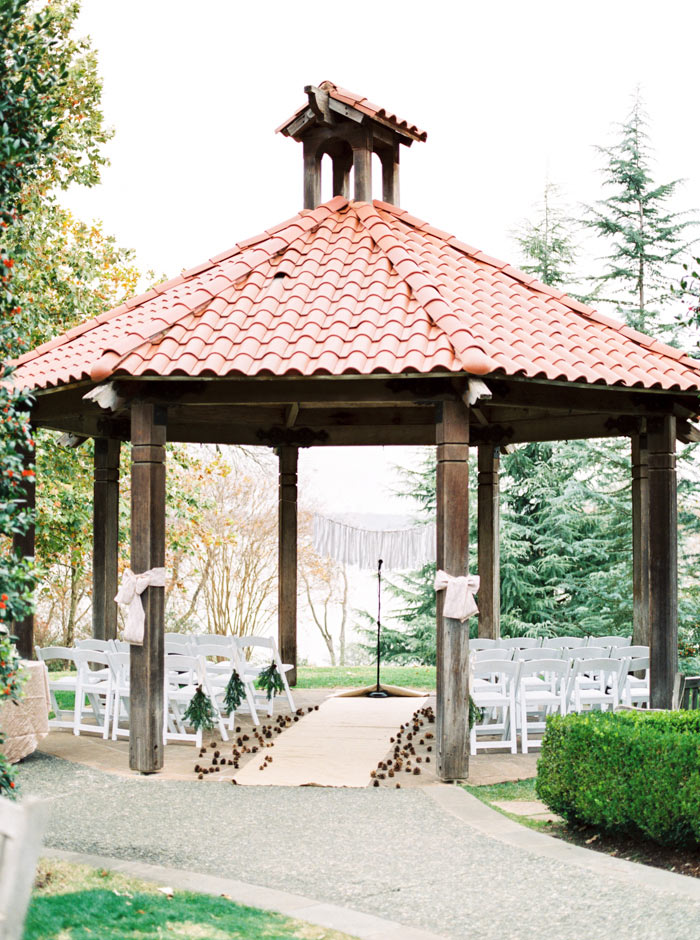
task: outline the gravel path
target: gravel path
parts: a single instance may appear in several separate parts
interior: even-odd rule
[[[441,809],[423,790],[232,787],[141,778],[122,778],[37,753],[20,765],[21,793],[51,798],[55,806],[45,842],[52,847],[148,862],[225,876],[289,891],[429,929],[446,937],[485,940],[521,940],[585,938],[589,940],[700,940],[700,902],[645,887],[643,891],[612,878],[604,879],[578,867],[547,859],[485,836]]]

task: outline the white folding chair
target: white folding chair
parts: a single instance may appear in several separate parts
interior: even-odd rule
[[[213,698],[215,698],[220,711],[223,709],[226,687],[235,668],[232,637],[228,636],[228,643],[205,643],[198,641],[196,648],[198,656],[202,658],[206,672],[207,680]],[[229,730],[232,730],[235,711],[229,714]]]
[[[643,645],[633,645],[635,646],[616,647],[612,649],[610,654],[611,658],[621,659],[650,657],[650,647]]]
[[[51,708],[56,717],[49,720],[49,727],[55,727],[74,728],[74,717],[68,720],[67,713],[71,711],[74,716],[75,705],[73,710],[61,708],[58,703],[56,693],[71,692],[75,694],[77,682],[77,669],[75,658],[77,652],[74,648],[62,647],[51,647],[43,648],[35,647],[37,659],[46,663],[57,660],[66,662],[67,666],[76,668],[76,673],[58,678],[52,678],[52,672],[48,671]]]
[[[228,740],[227,732],[216,702],[208,683],[205,666],[201,657],[176,654],[166,654],[164,658],[164,724],[163,731],[164,745],[171,741],[195,741],[199,748],[202,744],[203,730],[200,728],[193,732],[187,732],[184,714],[199,685],[212,702],[215,714],[215,722],[223,740]]]
[[[543,639],[542,646],[551,649],[574,649],[587,646],[588,642],[588,638],[583,636],[579,637],[571,636],[562,636],[558,637],[548,637]]]
[[[621,665],[620,661],[602,657],[593,659],[579,659],[574,662],[567,685],[567,710],[577,712],[598,707],[602,710],[615,709],[620,701],[620,683]]]
[[[77,737],[82,731],[101,732],[105,740],[109,734],[109,723],[112,695],[112,671],[109,664],[109,653],[91,649],[80,649],[75,651],[75,661],[77,668],[73,731]],[[96,723],[92,724],[85,721],[84,714],[86,697]],[[90,668],[96,665],[98,670]]]
[[[545,731],[547,715],[557,713],[566,714],[566,690],[569,667],[568,663],[558,658],[547,659],[543,658],[520,662],[520,678],[518,690],[521,737],[521,748],[523,753],[528,753],[529,747],[541,747],[541,739],[530,740],[529,735],[533,732]]]
[[[37,860],[41,851],[43,834],[51,814],[51,804],[49,800],[39,800],[30,796],[17,803],[0,797],[0,936],[5,940],[20,940],[24,935],[24,920],[31,896]]]
[[[243,636],[234,638],[240,659],[245,659],[247,650],[260,649],[265,650],[274,662],[281,677],[290,710],[295,712],[295,707],[291,692],[286,675],[294,667],[290,664],[282,664],[275,640],[270,637]],[[260,666],[247,662],[244,668],[247,673],[257,676],[270,663]],[[267,710],[268,716],[272,717],[274,706],[274,696],[267,700]]]
[[[112,707],[112,740],[117,740],[119,735],[129,737],[129,728],[123,728],[119,725],[122,714],[128,720],[130,716],[130,652],[117,652],[110,654],[109,659],[112,675],[113,690]]]
[[[495,660],[506,661],[512,659],[512,650],[493,648],[488,649],[478,649],[471,652],[470,654],[473,658],[473,662],[481,662],[485,660]]]
[[[650,661],[648,656],[632,658],[623,660],[623,673],[620,684],[621,693],[620,697],[623,704],[630,706],[645,707],[650,708],[650,693],[649,670]],[[641,672],[645,675],[637,676]]]
[[[558,660],[562,659],[562,649],[538,648],[532,648],[530,649],[515,649],[513,657],[514,660],[523,662],[527,661],[548,660]]]
[[[527,649],[540,648],[542,641],[542,637],[509,637],[507,638],[500,638],[497,642],[497,648],[510,649],[516,650],[519,649]]]
[[[166,634],[164,640],[164,649],[166,654],[170,653],[186,655],[195,655],[196,649],[192,636],[183,634]]]
[[[115,639],[111,641],[113,645],[113,652],[122,653],[130,652],[130,645],[127,641],[119,639]]]
[[[470,652],[474,651],[475,652],[486,650],[488,649],[493,650],[496,646],[497,641],[489,638],[475,638],[469,640],[469,648]]]
[[[88,638],[82,640],[76,641],[75,646],[76,649],[86,649],[104,652],[111,652],[113,649],[113,640],[104,640],[96,638]]]
[[[505,660],[492,659],[473,663],[473,683],[471,694],[475,705],[486,712],[484,721],[473,724],[470,733],[470,751],[472,755],[476,754],[478,749],[488,749],[508,747],[513,754],[517,753],[516,720],[516,703],[515,694],[520,667],[520,663]],[[492,738],[497,735],[496,740],[479,740],[479,736]]]
[[[594,647],[603,647],[610,648],[630,645],[631,640],[630,636],[624,637],[612,635],[597,637],[592,636],[588,638],[588,645]]]
[[[597,647],[587,646],[570,650],[568,654],[569,658],[573,661],[604,658],[610,658],[611,647]]]

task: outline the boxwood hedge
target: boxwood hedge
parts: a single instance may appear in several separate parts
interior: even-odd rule
[[[671,712],[597,712],[549,717],[543,742],[536,784],[537,793],[550,809],[573,823],[585,823],[608,831],[646,837],[666,846],[700,842],[700,711]]]

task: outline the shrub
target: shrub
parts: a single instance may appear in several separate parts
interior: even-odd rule
[[[674,845],[700,841],[700,711],[674,712],[602,712],[549,717],[538,766],[536,792],[550,809],[564,817],[568,822],[589,824],[611,832],[645,836],[661,844]]]

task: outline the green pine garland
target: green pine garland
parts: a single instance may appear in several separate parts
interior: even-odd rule
[[[483,709],[480,709],[475,703],[471,695],[469,697],[469,729],[471,730],[474,724],[482,721],[483,717]]]
[[[200,684],[191,700],[185,712],[183,718],[187,722],[197,731],[201,729],[208,730],[213,728],[216,716],[213,705],[210,698],[204,693]]]
[[[238,707],[245,697],[245,688],[244,684],[236,670],[234,669],[226,687],[224,700],[224,704],[229,713],[235,712]]]
[[[258,677],[257,684],[257,688],[266,692],[269,701],[273,696],[280,693],[284,690],[284,685],[280,674],[274,661],[267,668],[262,670]]]

